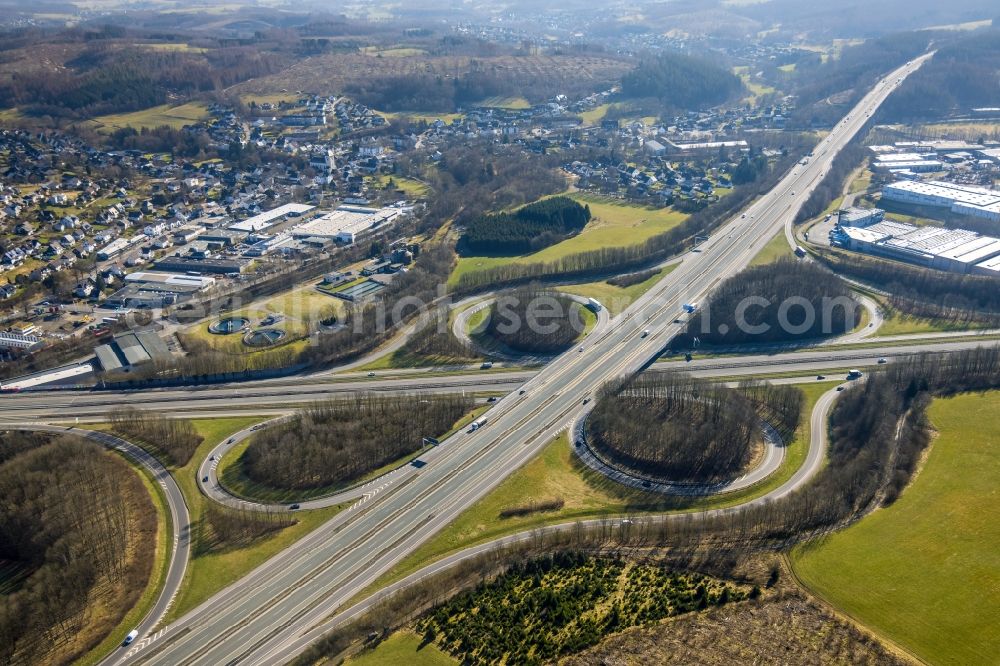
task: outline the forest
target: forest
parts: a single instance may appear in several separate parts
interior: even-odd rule
[[[260,431],[255,435],[238,463],[252,481],[277,489],[304,490],[346,484],[388,464],[421,450],[424,437],[438,437],[449,431],[460,418],[473,408],[472,398],[458,395],[383,396],[371,394],[359,394],[353,397],[316,404],[296,414],[290,421]]]
[[[683,333],[674,338],[670,345],[675,349],[688,349],[695,346],[695,337],[703,344],[725,345],[780,342],[838,335],[852,330],[860,322],[860,309],[846,284],[829,270],[814,263],[785,258],[773,263],[750,267],[721,283],[707,302],[692,315]]]
[[[203,440],[189,420],[168,418],[164,415],[127,406],[110,410],[108,417],[114,431],[127,439],[133,439],[159,458],[165,465],[185,466]]]
[[[288,62],[286,57],[251,47],[226,47],[197,52],[143,49],[124,43],[102,41],[90,44],[81,50],[62,67],[32,70],[29,77],[16,74],[0,79],[0,108],[17,107],[29,115],[76,119],[85,119],[99,115],[144,109],[198,94],[219,91],[240,81],[277,72]]]
[[[517,564],[490,581],[454,597],[429,612],[415,623],[426,644],[435,643],[465,664],[486,666],[500,663],[531,665],[557,662],[560,657],[580,651],[599,642],[605,635],[662,619],[743,600],[760,594],[748,585],[722,581],[694,572],[673,571],[655,562],[630,562],[619,559],[564,552]]]
[[[476,255],[506,255],[533,252],[557,243],[582,230],[591,219],[590,208],[567,197],[560,196],[545,199],[526,205],[511,213],[494,213],[481,216],[467,222],[459,246],[460,253]]]
[[[73,437],[0,432],[0,561],[4,561],[0,583],[0,664],[68,663],[103,640],[141,596],[151,573],[157,528],[155,510],[141,479],[124,460],[89,442]]]
[[[833,125],[843,117],[845,109],[849,108],[887,72],[922,54],[939,34],[929,31],[916,31],[891,34],[843,48],[838,58],[821,59],[805,60],[798,62],[794,77],[794,91],[800,101],[788,120],[788,127],[805,128]]]
[[[723,103],[743,89],[742,81],[731,72],[707,60],[677,53],[664,52],[641,58],[636,68],[622,77],[622,95],[626,98],[657,98],[667,109],[680,110],[696,110]]]
[[[940,44],[934,57],[904,82],[899,90],[889,97],[880,113],[893,122],[916,122],[937,120],[957,112],[966,113],[976,107],[1000,107],[1000,87],[997,83],[997,72],[1000,67],[1000,29],[994,27],[953,38],[949,43]]]
[[[749,462],[756,446],[761,440],[759,418],[753,404],[741,392],[678,373],[643,374],[631,381],[611,384],[602,391],[586,423],[587,440],[594,451],[611,462],[653,476],[673,481],[710,482],[722,480],[738,474]]]
[[[584,331],[585,325],[583,306],[568,296],[559,292],[535,287],[526,287],[501,296],[490,306],[487,334],[515,351],[548,354],[559,353],[569,348]]]

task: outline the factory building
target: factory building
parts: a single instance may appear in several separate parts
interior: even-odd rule
[[[146,331],[134,333],[125,333],[117,336],[109,343],[95,348],[95,355],[100,368],[106,372],[120,371],[154,361],[168,361],[171,357],[170,351],[156,333]]]
[[[342,244],[353,244],[360,236],[392,222],[404,212],[399,208],[392,207],[379,209],[346,205],[303,224],[294,227],[291,231],[294,238],[331,238]]]
[[[884,221],[884,211],[876,208],[869,209],[853,207],[838,211],[838,224],[842,226],[865,227]]]
[[[230,230],[250,233],[266,229],[277,224],[287,218],[300,216],[314,208],[314,206],[294,203],[289,203],[259,214],[229,226]]]
[[[866,227],[838,226],[830,236],[833,244],[857,251],[903,261],[936,269],[966,274],[1000,275],[1000,239],[982,235],[969,230],[926,226],[922,227],[893,221],[883,221]]]
[[[945,208],[956,214],[973,216],[1000,222],[1000,191],[980,187],[937,181],[900,181],[886,186],[882,192],[882,199],[912,205]]]

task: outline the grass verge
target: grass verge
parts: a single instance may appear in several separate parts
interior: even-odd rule
[[[402,630],[395,633],[387,639],[381,642],[372,650],[360,653],[344,662],[346,666],[384,666],[390,664],[405,664],[409,666],[456,666],[458,661],[432,644],[425,644],[420,636],[410,630]]]
[[[171,621],[181,616],[225,587],[234,582],[271,557],[324,523],[343,508],[338,506],[320,510],[297,513],[298,523],[255,541],[245,547],[216,550],[193,556],[188,565],[183,582],[166,620]],[[219,442],[236,432],[263,420],[267,417],[248,416],[242,417],[194,420],[193,425],[205,439],[188,464],[172,471],[188,505],[195,540],[203,520],[208,501],[197,487],[197,469],[199,464]]]
[[[645,281],[626,287],[619,287],[609,283],[605,280],[588,283],[576,284],[556,287],[560,291],[598,300],[609,312],[613,316],[618,315],[656,284],[660,280],[676,268],[677,264],[672,264],[665,267]]]

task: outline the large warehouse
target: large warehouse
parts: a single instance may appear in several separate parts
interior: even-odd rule
[[[120,371],[132,367],[155,361],[169,361],[171,357],[169,349],[156,333],[152,332],[121,333],[112,340],[109,344],[101,345],[95,348],[95,355],[100,368],[106,372]]]
[[[882,199],[914,205],[930,206],[950,209],[954,213],[984,218],[995,221],[1000,221],[1000,191],[980,187],[937,181],[900,181],[886,186],[882,192]]]
[[[841,226],[830,236],[834,244],[853,250],[878,255],[952,272],[1000,276],[1000,239],[982,235],[968,230],[926,226],[922,227],[893,221],[885,221],[865,227]]]
[[[292,235],[296,238],[331,238],[342,244],[352,244],[360,236],[369,231],[389,223],[396,219],[403,211],[398,208],[383,208],[379,209],[347,205],[325,214],[292,229]]]

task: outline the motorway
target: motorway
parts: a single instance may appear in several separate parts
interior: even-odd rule
[[[363,615],[391,595],[461,563],[488,553],[535,541],[542,535],[574,532],[583,529],[605,526],[610,521],[624,532],[646,522],[651,523],[689,520],[729,514],[754,506],[760,506],[787,496],[820,470],[826,457],[827,439],[827,423],[830,409],[839,393],[835,387],[819,397],[810,416],[811,436],[806,459],[801,467],[782,485],[744,504],[727,508],[684,513],[674,513],[646,516],[631,516],[615,519],[601,518],[550,525],[513,534],[469,547],[442,558],[383,588],[302,635],[297,641],[288,647],[289,653],[299,653],[327,633]]]
[[[365,391],[406,393],[429,392],[507,393],[547,370],[522,370],[485,372],[472,370],[463,372],[387,371],[371,379],[362,374],[321,381],[283,380],[191,388],[123,391],[60,391],[28,392],[3,396],[0,423],[23,423],[31,421],[68,421],[71,417],[85,420],[102,419],[110,408],[128,404],[190,417],[204,417],[242,414],[285,415],[297,405]],[[880,357],[891,361],[926,352],[955,352],[998,342],[990,336],[972,333],[947,332],[868,339],[864,348],[825,346],[790,351],[781,347],[699,358],[687,363],[680,358],[656,362],[649,367],[653,370],[683,370],[695,376],[708,378],[799,373],[875,365]]]
[[[609,379],[638,371],[658,355],[661,348],[680,328],[673,322],[683,302],[703,300],[717,283],[741,270],[800,207],[837,154],[862,126],[895,85],[885,83],[874,90],[819,145],[811,162],[784,179],[774,191],[751,205],[744,219],[734,219],[621,315],[613,319],[606,331],[584,343],[584,352],[564,354],[525,383],[525,395],[511,393],[495,405],[486,428],[453,439],[435,462],[408,479],[341,513],[301,541],[166,628],[162,637],[135,655],[134,661],[156,664],[269,664],[289,660],[301,649],[300,636],[322,622],[331,613],[529,459],[543,444],[577,417],[584,398]],[[888,77],[890,81],[906,76],[923,61],[916,61]],[[643,328],[652,331],[648,338],[640,337]]]
[[[606,381],[636,372],[647,366],[682,326],[674,322],[684,302],[703,301],[718,283],[740,271],[794,215],[830,167],[833,158],[860,129],[893,88],[894,84],[879,84],[817,147],[813,158],[748,208],[744,218],[735,218],[599,333],[585,340],[582,352],[565,353],[523,383],[524,394],[509,392],[490,412],[487,426],[473,433],[461,433],[439,448],[433,463],[378,493],[362,499],[295,544],[125,654],[114,663],[187,664],[270,664],[287,661],[304,649],[313,631],[343,604],[503,480],[580,415],[583,400]],[[32,412],[60,410],[51,402],[66,401],[60,415],[82,414],[85,401],[99,399],[117,405],[124,400],[171,411],[194,402],[202,409],[211,404],[225,409],[259,400],[259,405],[284,406],[299,399],[313,400],[317,389],[360,390],[348,382],[305,385],[301,394],[290,384],[230,387],[215,395],[208,391],[153,391],[121,394],[43,395],[49,405],[30,405],[30,393],[4,403],[6,418],[13,408],[23,420]],[[810,460],[779,491],[790,492],[809,479],[809,469],[822,463],[822,456],[810,448]],[[906,76],[923,62],[922,58],[888,76],[889,82]],[[385,381],[432,384],[434,377]],[[512,380],[504,373],[489,378],[495,381]]]

